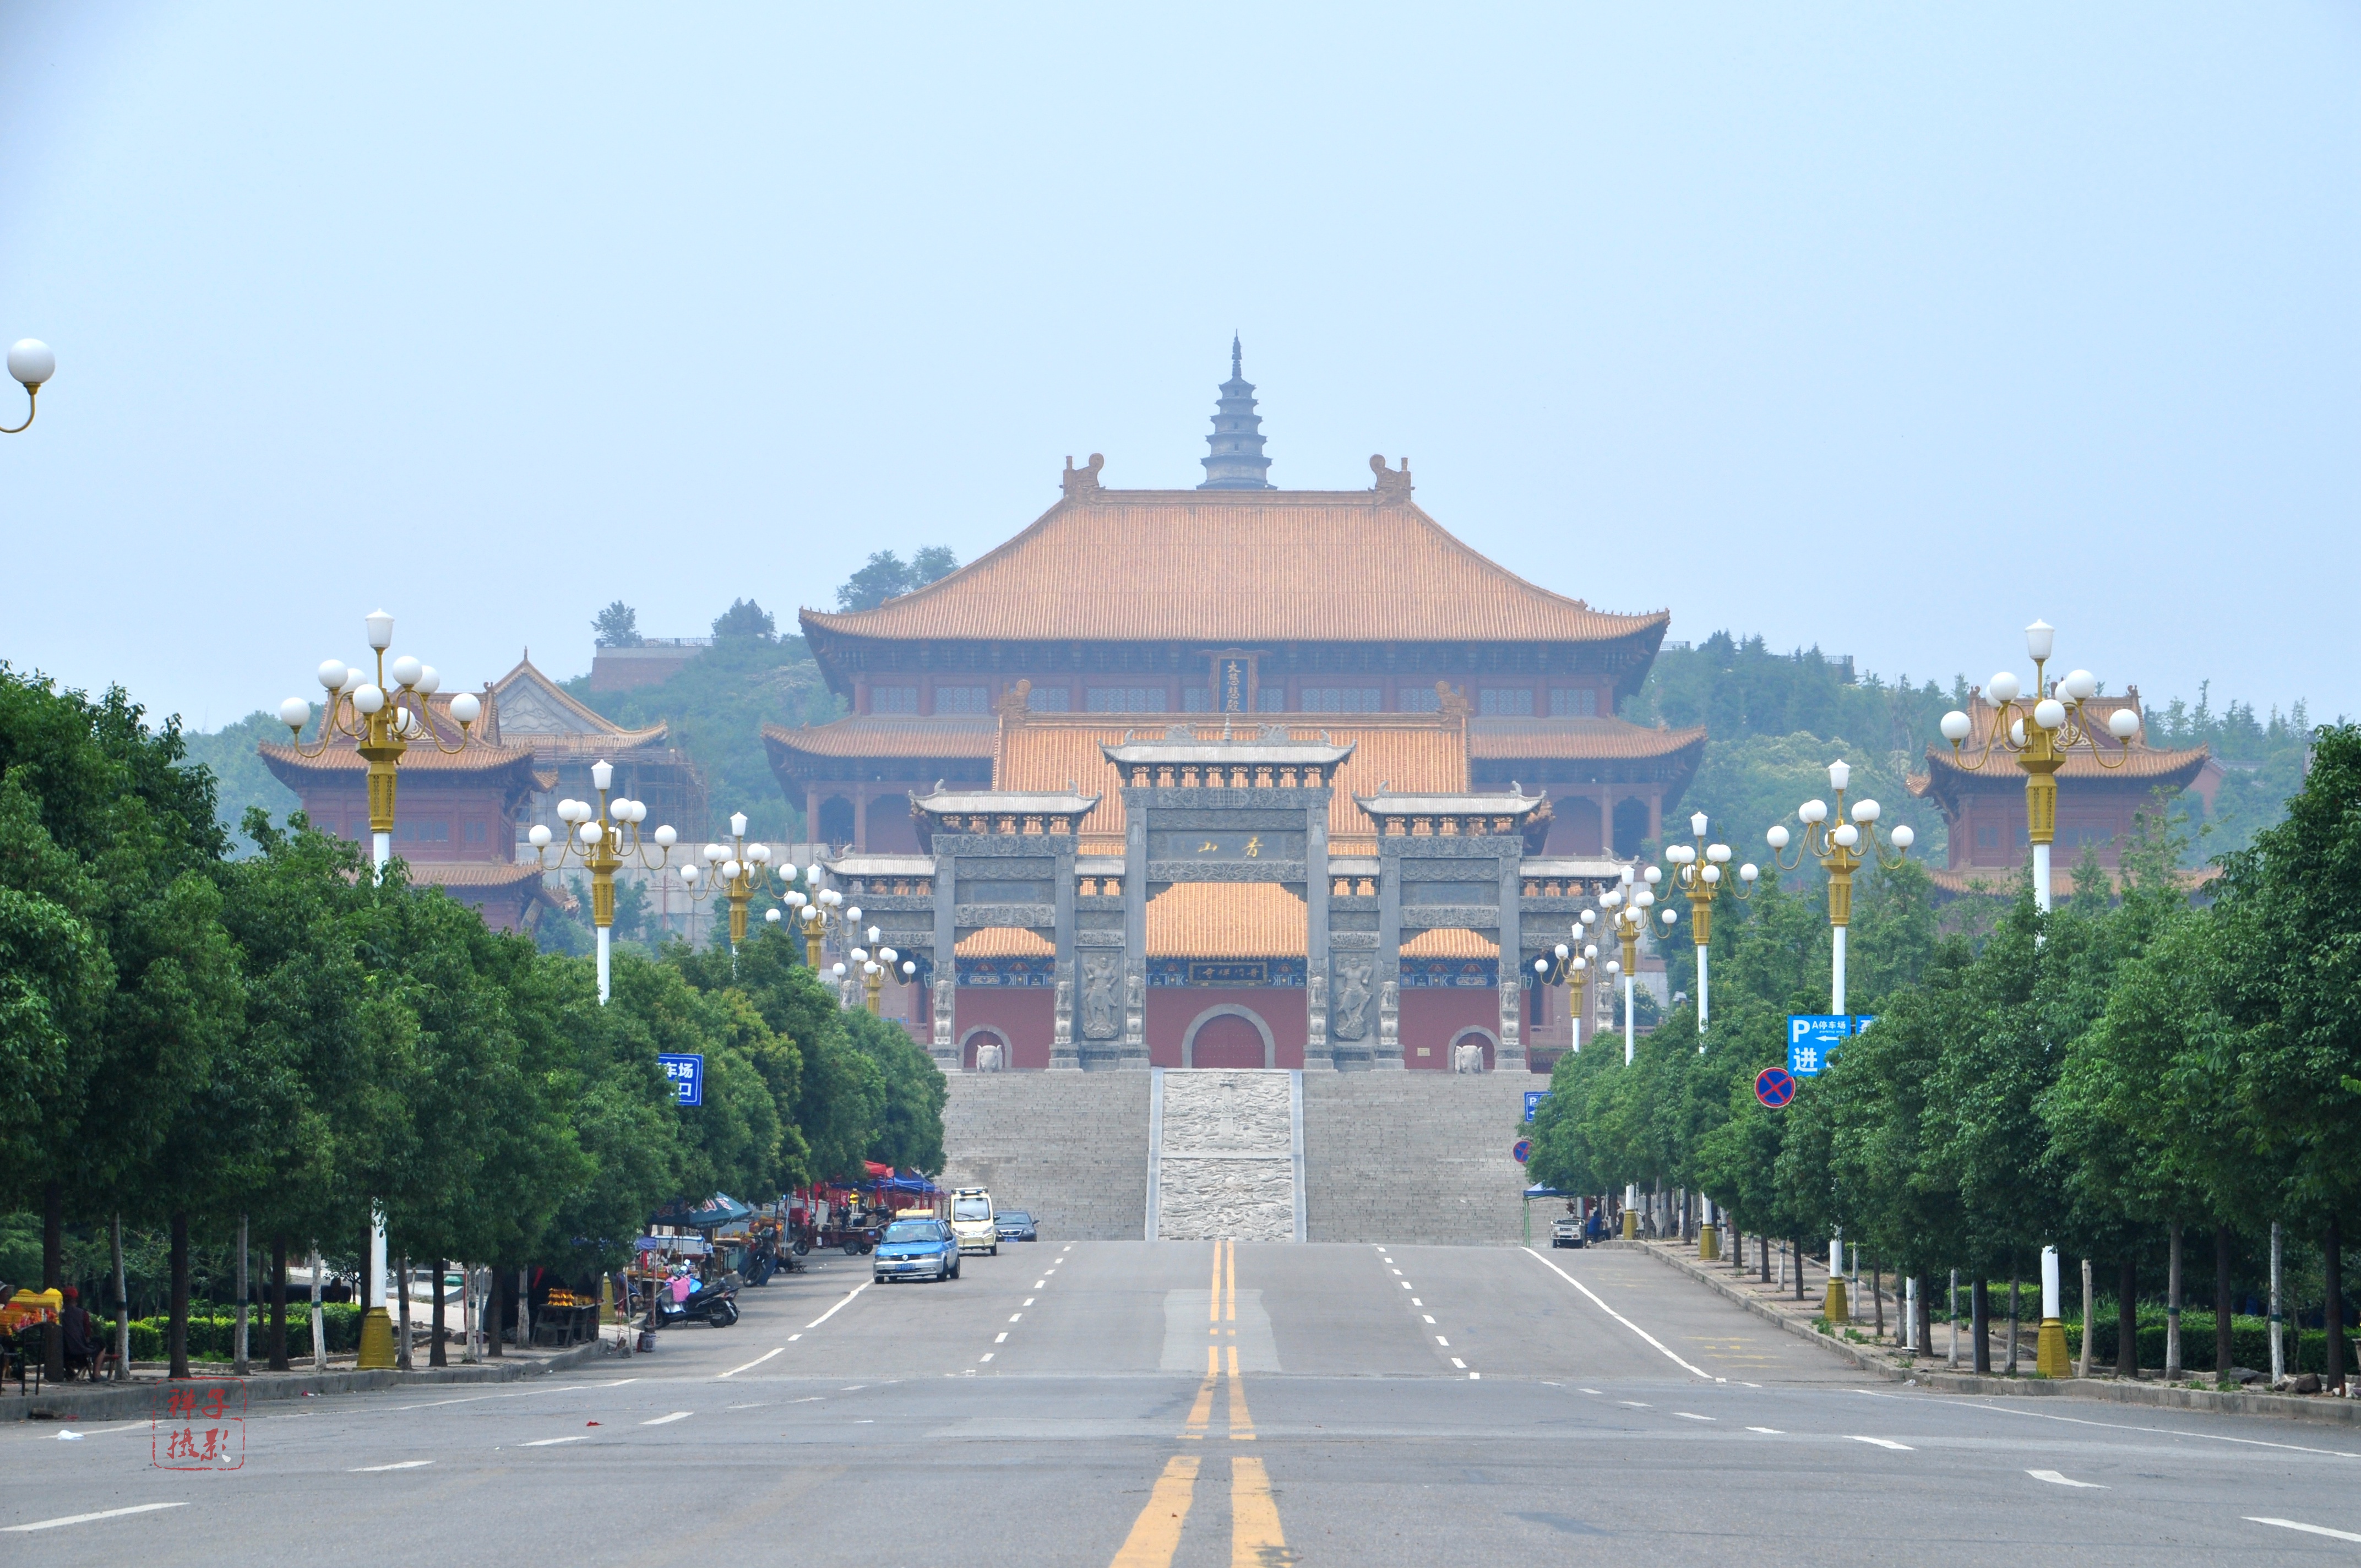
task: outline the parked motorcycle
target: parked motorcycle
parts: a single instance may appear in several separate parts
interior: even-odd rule
[[[658,1300],[659,1327],[673,1327],[693,1321],[704,1321],[716,1329],[729,1327],[737,1321],[741,1313],[734,1299],[743,1281],[734,1270],[695,1289],[683,1300],[675,1302],[667,1290]]]

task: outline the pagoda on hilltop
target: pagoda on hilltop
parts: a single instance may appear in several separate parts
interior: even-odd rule
[[[974,1065],[982,1044],[1014,1067],[1451,1067],[1474,1045],[1488,1065],[1525,1068],[1543,1030],[1564,1037],[1545,989],[1519,992],[1587,896],[1652,843],[1699,764],[1706,731],[1637,726],[1615,716],[1647,675],[1670,613],[1609,613],[1527,582],[1459,542],[1414,501],[1410,465],[1373,456],[1363,490],[1277,489],[1236,341],[1198,488],[1107,488],[1102,456],[1066,466],[1058,502],[1002,545],[929,586],[865,610],[799,616],[818,670],[851,711],[829,725],[763,729],[773,770],[870,925],[920,970],[903,1010],[948,1069]]]

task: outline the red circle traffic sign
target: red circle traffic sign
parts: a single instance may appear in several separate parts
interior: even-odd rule
[[[1759,1102],[1767,1108],[1781,1109],[1793,1099],[1796,1089],[1796,1080],[1787,1069],[1774,1065],[1762,1069],[1755,1080],[1755,1092]]]
[[[1519,1138],[1512,1146],[1512,1157],[1521,1165],[1529,1161],[1532,1147],[1530,1139]]]

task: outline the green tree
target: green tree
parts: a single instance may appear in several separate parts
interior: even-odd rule
[[[776,618],[751,599],[733,599],[731,606],[712,622],[712,633],[718,643],[741,641],[766,644],[776,641]]]
[[[636,611],[619,598],[598,612],[592,623],[596,646],[603,648],[635,648],[642,646],[643,640],[637,627]]]
[[[873,552],[864,565],[836,591],[839,611],[864,610],[929,584],[957,569],[958,561],[950,547],[938,545],[918,548],[907,563],[891,550]]]

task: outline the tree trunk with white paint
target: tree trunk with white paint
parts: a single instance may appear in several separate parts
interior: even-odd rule
[[[2077,1376],[2088,1378],[2091,1373],[2093,1317],[2092,1300],[2093,1275],[2092,1260],[2084,1256],[2081,1263],[2082,1332]]]
[[[235,1351],[233,1358],[233,1375],[245,1377],[249,1372],[250,1283],[249,1271],[250,1255],[248,1217],[242,1213],[238,1221],[236,1278],[237,1299],[235,1315]]]
[[[310,1251],[310,1291],[309,1310],[313,1353],[313,1367],[315,1372],[325,1372],[327,1357],[321,1294],[322,1256],[315,1245]]]
[[[2169,1228],[2168,1294],[2164,1375],[2167,1381],[2177,1381],[2183,1376],[2180,1335],[2180,1316],[2182,1295],[2182,1226],[2175,1221]]]

